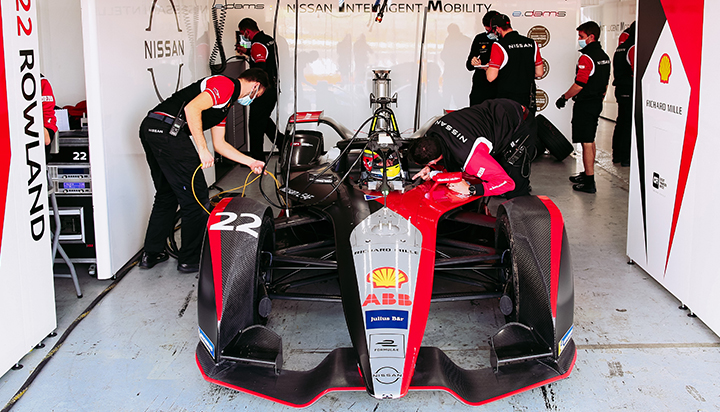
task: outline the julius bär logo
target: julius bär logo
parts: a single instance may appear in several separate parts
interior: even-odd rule
[[[153,0],[151,7],[148,25],[145,31],[152,32],[153,28],[153,23],[158,15],[166,15],[173,14],[176,28],[170,30],[176,33],[176,39],[169,38],[159,39],[155,37],[144,40],[144,53],[145,59],[151,62],[161,60],[163,68],[168,66],[168,59],[182,59],[185,54],[185,42],[179,33],[183,32],[179,24],[179,16],[173,0],[168,0],[170,7],[162,8],[157,6],[158,0]],[[163,73],[162,75],[155,71],[161,67],[148,67],[147,70],[150,74],[153,87],[159,101],[161,102],[165,99],[159,90],[158,83],[163,84],[170,84],[174,83],[174,88],[173,93],[179,90],[181,81],[183,62],[178,62],[177,80],[171,83],[166,81],[159,81],[158,77],[163,78],[167,76]],[[155,25],[158,31],[167,33],[167,24],[163,25],[162,19],[158,28],[157,21]]]
[[[403,272],[391,267],[383,267],[374,270],[369,274],[367,276],[367,281],[368,283],[372,282],[374,288],[386,288],[399,287],[403,284],[408,282],[408,276]]]
[[[665,84],[669,84],[669,78],[672,72],[672,64],[669,55],[666,53],[661,56],[658,68],[658,72],[660,76],[661,83]]]

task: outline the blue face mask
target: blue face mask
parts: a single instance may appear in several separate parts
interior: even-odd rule
[[[240,105],[247,106],[251,104],[257,96],[257,90],[254,95],[252,91],[247,95],[238,99],[238,102]],[[253,96],[251,97],[252,94]]]
[[[578,44],[581,49],[586,47],[587,45],[587,43],[585,39],[580,39],[579,41],[578,39]]]
[[[488,33],[487,36],[491,41],[496,41],[498,40],[498,36],[494,33]]]

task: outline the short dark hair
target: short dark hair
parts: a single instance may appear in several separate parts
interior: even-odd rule
[[[411,160],[420,165],[427,165],[429,162],[438,158],[442,155],[442,143],[440,137],[432,133],[429,133],[415,140],[409,148],[408,153]]]
[[[495,28],[496,27],[497,27],[503,30],[507,30],[511,28],[510,18],[506,15],[498,13],[492,18],[491,23],[491,27]]]
[[[269,78],[267,74],[263,69],[257,68],[250,68],[241,73],[238,77],[240,79],[244,79],[244,80],[257,82],[265,89],[269,88],[270,83]]]
[[[482,20],[483,26],[488,27],[492,27],[492,21],[493,17],[494,17],[500,13],[494,10],[490,10],[483,16]]]
[[[590,35],[594,35],[595,42],[599,40],[600,32],[600,26],[596,22],[592,21],[588,21],[578,26],[576,30],[584,33],[589,37]]]
[[[250,29],[250,30],[259,31],[258,25],[257,24],[253,19],[249,18],[243,18],[238,24],[238,30],[241,30],[239,31]]]

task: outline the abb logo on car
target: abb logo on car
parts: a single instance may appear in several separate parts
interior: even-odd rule
[[[366,276],[366,281],[372,284],[374,288],[399,288],[409,280],[407,275],[403,271],[390,267],[382,267],[374,270]],[[366,298],[362,305],[364,307],[371,304],[376,305],[391,305],[408,306],[412,305],[412,301],[410,295],[400,293],[396,294],[392,293],[381,293],[379,299],[377,294],[371,293]]]

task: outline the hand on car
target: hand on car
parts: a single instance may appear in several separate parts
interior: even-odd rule
[[[426,166],[423,169],[412,177],[413,181],[419,177],[426,181],[430,179],[431,177],[430,173],[431,171],[430,167]]]
[[[469,183],[463,180],[462,181],[455,183],[448,183],[447,185],[448,189],[449,189],[457,193],[463,195],[468,196],[470,195],[469,188]]]

